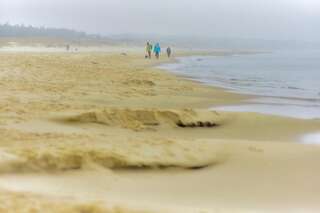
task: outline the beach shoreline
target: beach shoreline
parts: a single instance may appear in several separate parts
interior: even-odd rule
[[[319,104],[319,100],[316,96],[310,97],[304,97],[302,93],[294,94],[283,94],[274,92],[274,88],[279,87],[279,90],[283,93],[287,85],[285,83],[281,85],[280,82],[264,83],[260,80],[250,80],[249,74],[252,79],[264,79],[263,74],[261,70],[265,69],[258,66],[255,67],[256,72],[252,73],[252,64],[255,59],[260,60],[260,64],[272,57],[270,55],[266,56],[257,56],[258,53],[253,52],[250,58],[241,54],[235,54],[239,57],[233,58],[234,54],[222,55],[223,59],[213,54],[209,57],[200,55],[194,56],[181,57],[173,63],[162,65],[158,67],[183,78],[226,91],[241,95],[247,98],[237,103],[221,105],[212,107],[212,109],[235,112],[253,112],[273,115],[286,117],[290,117],[304,119],[315,119],[320,118]],[[235,72],[236,67],[230,68],[227,64],[231,63],[231,66],[234,60],[240,69],[249,65],[251,70],[248,75],[244,69],[242,72]],[[289,89],[294,90],[299,88],[288,86]],[[277,53],[277,54],[284,58],[283,54]],[[224,67],[227,74],[222,71]],[[242,74],[249,78],[241,77]],[[278,64],[280,68],[282,64]],[[253,86],[256,84],[261,86]],[[266,71],[271,72],[271,69]]]
[[[37,212],[213,212],[239,212],[280,210],[289,213],[294,209],[319,210],[320,206],[313,194],[320,193],[320,186],[317,180],[320,176],[317,163],[320,159],[320,148],[312,145],[299,144],[296,140],[302,135],[319,131],[320,121],[290,118],[254,113],[220,112],[210,111],[209,107],[240,103],[248,97],[192,81],[154,67],[160,63],[168,63],[168,58],[157,61],[144,59],[142,54],[129,51],[125,54],[111,52],[43,53],[0,53],[0,86],[2,95],[0,132],[4,138],[0,144],[0,198],[7,202],[0,202],[0,212],[18,212],[25,209]]]

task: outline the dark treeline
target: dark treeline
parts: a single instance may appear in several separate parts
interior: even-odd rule
[[[102,39],[102,37],[98,35],[87,34],[87,33],[68,29],[58,28],[37,27],[21,25],[11,25],[7,23],[5,24],[0,24],[0,37],[52,37],[56,38],[75,39]]]

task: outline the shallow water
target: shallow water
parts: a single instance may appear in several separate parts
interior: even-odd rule
[[[281,116],[298,118],[305,119],[314,119],[320,117],[320,110],[315,108],[311,108],[307,110],[306,109],[305,107],[296,106],[292,105],[278,105],[258,104],[244,104],[246,105],[231,106],[217,107],[212,109],[224,111],[249,112],[254,112],[266,114],[277,115]]]
[[[294,100],[282,98],[259,98],[250,100],[245,104],[229,106],[215,107],[211,109],[225,111],[249,112],[254,112],[266,114],[282,116],[303,119],[315,119],[320,118],[320,105],[317,104],[310,101],[300,100]]]
[[[302,137],[301,141],[303,142],[301,143],[308,144],[320,145],[320,132],[317,133],[309,134]]]
[[[210,85],[217,86],[239,93],[256,95],[269,98],[261,98],[250,100],[244,105],[220,107],[219,110],[236,111],[246,111],[309,119],[320,118],[320,51],[305,51],[283,51],[271,53],[246,55],[218,56],[220,57],[206,56],[197,56],[180,58],[178,62],[174,64],[162,65],[161,68]]]
[[[165,65],[161,66],[176,73],[186,75],[206,83],[222,87],[243,93],[267,96],[305,98],[320,100],[320,51],[282,51],[272,53],[245,55],[219,56],[220,57],[206,56],[183,57],[179,59],[178,63],[174,64]]]

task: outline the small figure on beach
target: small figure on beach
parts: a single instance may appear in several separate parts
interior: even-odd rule
[[[152,59],[151,58],[151,56],[153,47],[151,43],[147,42],[146,47],[146,51],[147,53],[146,58]]]
[[[70,44],[66,45],[66,50],[69,51],[70,49],[70,45],[68,45]]]
[[[161,51],[161,48],[159,43],[157,43],[154,47],[154,52],[157,59],[159,59]]]
[[[171,56],[171,52],[172,53],[171,47],[167,47],[166,51],[167,53],[168,58],[172,57]]]

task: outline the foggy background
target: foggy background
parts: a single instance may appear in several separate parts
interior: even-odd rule
[[[278,40],[282,41],[291,40],[310,42],[320,42],[320,0],[314,0],[191,0],[77,0],[0,0],[0,23],[20,24],[51,27],[61,27],[105,35],[134,35],[138,37],[143,35],[196,37],[207,38],[221,38],[225,39],[232,38],[242,39]]]

